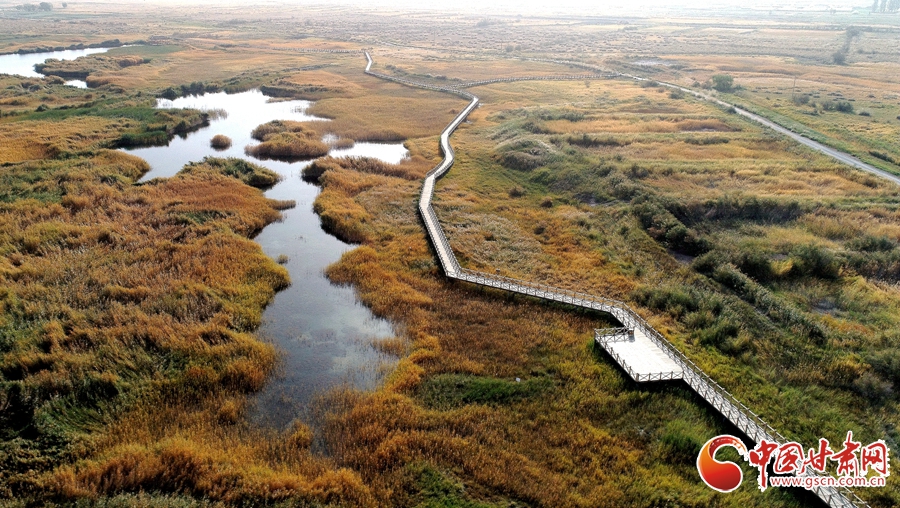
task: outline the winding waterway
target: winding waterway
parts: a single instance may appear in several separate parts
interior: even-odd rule
[[[374,340],[390,336],[394,332],[387,321],[376,318],[358,302],[352,288],[331,284],[324,275],[324,268],[353,247],[324,232],[312,207],[320,188],[301,180],[301,170],[312,161],[291,163],[253,160],[281,174],[283,180],[265,193],[267,197],[280,200],[296,200],[296,207],[285,211],[283,220],[269,225],[255,238],[266,254],[274,258],[284,255],[293,285],[279,293],[265,311],[259,334],[276,345],[283,353],[279,371],[256,398],[251,418],[258,423],[278,428],[284,427],[305,410],[312,398],[330,387],[345,383],[360,389],[373,389],[393,363],[392,359],[378,353],[371,345]],[[174,176],[186,163],[210,156],[250,158],[244,155],[244,146],[257,143],[249,135],[256,125],[273,120],[312,120],[317,118],[306,113],[309,101],[268,102],[268,97],[255,90],[237,94],[213,93],[157,102],[159,107],[224,111],[207,126],[171,141],[168,146],[134,149],[128,151],[147,160],[152,168],[141,181]],[[331,156],[354,155],[375,157],[390,163],[397,163],[408,154],[402,144],[358,143],[349,149],[332,150]],[[219,151],[210,148],[209,140],[216,134],[228,135],[233,141],[231,148]]]
[[[67,50],[48,52],[25,54],[14,54],[0,55],[0,73],[28,77],[43,77],[43,75],[35,71],[34,66],[37,64],[44,63],[47,59],[52,58],[60,60],[74,60],[80,57],[94,54],[107,52],[110,48],[87,48],[75,50]],[[86,82],[81,80],[71,80],[66,82],[67,85],[83,88],[87,87]]]

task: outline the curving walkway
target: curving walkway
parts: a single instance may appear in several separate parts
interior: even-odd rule
[[[748,437],[757,443],[764,439],[770,442],[783,443],[789,441],[707,375],[629,306],[621,301],[492,274],[461,268],[442,229],[431,203],[436,180],[445,174],[453,164],[455,155],[448,138],[479,103],[478,97],[454,87],[443,87],[371,72],[373,61],[367,50],[365,74],[410,86],[456,94],[470,100],[470,104],[441,132],[440,145],[444,155],[443,161],[425,175],[418,206],[428,234],[446,277],[538,298],[582,307],[608,313],[621,323],[623,327],[595,331],[595,341],[608,352],[633,379],[637,382],[682,379]],[[864,507],[868,505],[846,488],[820,487],[812,491],[829,506],[835,508]],[[501,78],[489,82],[522,81],[522,78]],[[817,474],[813,469],[807,468],[807,475]],[[592,79],[604,77],[600,75],[591,75]],[[690,90],[683,89],[695,95],[700,95]]]

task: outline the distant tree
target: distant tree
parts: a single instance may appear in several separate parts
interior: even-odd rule
[[[888,6],[888,10],[891,12],[897,12],[900,8],[900,0],[889,0]]]
[[[873,0],[873,2],[871,10],[874,13],[878,11],[879,1],[880,0]]]
[[[805,105],[809,103],[811,98],[810,95],[806,94],[801,94],[793,97],[793,102],[798,105]]]
[[[64,8],[67,8],[67,4],[66,2],[62,2],[61,6]]]
[[[733,77],[731,75],[723,74],[712,75],[713,87],[714,89],[721,92],[726,92],[731,91],[733,87],[734,81]]]
[[[39,9],[43,11],[52,11],[53,8],[52,3],[48,2],[41,2],[39,5]]]
[[[845,65],[847,55],[842,49],[841,51],[835,51],[832,55],[833,62],[837,65]]]
[[[881,0],[880,7],[880,12],[885,12],[887,8],[887,6],[888,0]]]
[[[835,108],[837,111],[845,113],[853,113],[854,109],[853,104],[847,101],[840,101],[836,103]]]

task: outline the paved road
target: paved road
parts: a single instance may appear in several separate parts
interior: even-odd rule
[[[783,127],[767,119],[717,99],[711,99],[722,105],[733,107],[736,111],[739,114],[789,137],[798,142],[833,158],[841,162],[873,174],[880,177],[891,181],[900,186],[900,177],[866,163],[853,156],[810,139]]]
[[[900,176],[894,174],[870,165],[851,155],[839,150],[822,144],[790,130],[772,121],[714,97],[671,83],[657,82],[664,86],[682,91],[701,99],[709,101],[728,108],[734,108],[736,113],[771,129],[823,154],[831,157],[838,161],[862,170],[900,185]],[[649,79],[626,74],[619,75],[640,81],[646,81]]]

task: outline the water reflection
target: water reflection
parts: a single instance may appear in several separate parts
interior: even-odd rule
[[[277,119],[302,121],[319,119],[304,112],[311,102],[299,100],[278,102],[269,102],[269,98],[256,90],[236,94],[214,93],[180,98],[173,100],[157,99],[157,108],[189,108],[208,111],[223,111],[227,113],[212,120],[209,125],[182,137],[176,137],[167,146],[130,149],[131,153],[147,160],[153,169],[145,175],[142,181],[158,177],[169,177],[174,175],[188,162],[201,160],[204,156],[211,155],[226,157],[244,157],[244,147],[258,142],[250,137],[251,132],[257,125]],[[223,150],[213,150],[209,145],[211,137],[217,134],[228,136],[232,141],[231,147]],[[264,165],[277,170],[268,160]]]
[[[292,285],[278,294],[265,311],[259,335],[275,343],[283,352],[283,361],[278,373],[256,397],[251,418],[261,424],[282,428],[304,411],[306,405],[316,393],[340,383],[347,383],[362,389],[373,389],[394,361],[379,354],[371,345],[374,340],[391,336],[393,332],[388,322],[374,317],[369,310],[358,302],[352,288],[332,285],[324,275],[324,268],[353,247],[324,232],[311,206],[319,192],[319,188],[302,180],[301,171],[310,161],[292,163],[271,161],[255,161],[281,174],[284,180],[265,193],[267,197],[282,200],[295,200],[298,206],[284,212],[284,220],[268,226],[255,238],[266,254],[274,258],[284,254],[288,260],[285,265],[291,275]],[[129,152],[146,159],[153,168],[143,179],[172,176],[187,162],[200,160],[206,156],[235,156],[244,158],[243,147],[254,142],[249,135],[254,126],[273,120],[307,120],[315,118],[306,114],[307,101],[268,102],[268,98],[256,91],[230,95],[217,93],[160,102],[159,107],[188,107],[204,110],[223,110],[228,113],[212,121],[209,126],[172,141],[169,146],[136,149]],[[390,163],[397,163],[408,154],[401,144],[359,143],[352,148],[332,151],[332,155],[362,155],[376,157]],[[233,140],[230,148],[218,151],[210,147],[210,138],[216,134],[225,134]]]
[[[27,54],[18,54],[0,55],[0,73],[30,77],[42,77],[43,75],[38,73],[34,70],[34,66],[40,63],[44,63],[46,59],[52,58],[62,60],[73,60],[82,56],[107,52],[111,48],[88,48],[79,50],[68,50]]]

